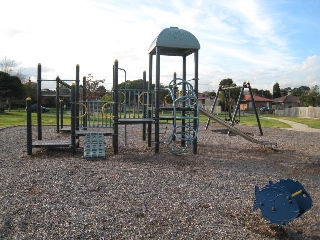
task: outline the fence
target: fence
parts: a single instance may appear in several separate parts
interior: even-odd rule
[[[299,117],[314,118],[320,118],[320,107],[293,107],[291,108],[287,108],[283,110],[277,110],[275,111],[275,115],[280,116]]]

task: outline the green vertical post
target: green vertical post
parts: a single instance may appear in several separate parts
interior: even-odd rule
[[[149,54],[149,75],[148,88],[149,92],[148,96],[148,103],[147,103],[149,108],[148,111],[148,118],[152,118],[153,117],[152,108],[152,92],[151,94],[152,86],[152,73],[153,55],[151,54]],[[150,123],[148,123],[148,147],[151,147],[152,135],[152,124]]]
[[[41,116],[42,112],[41,105],[41,65],[42,64],[38,63],[37,80],[37,117],[38,135],[38,140],[42,140],[42,123]]]
[[[156,47],[156,75],[155,94],[155,116],[154,120],[155,126],[155,153],[159,153],[160,144],[159,141],[159,120],[160,102],[160,57],[161,51],[159,47]]]
[[[27,153],[28,155],[32,155],[32,126],[31,109],[31,99],[29,96],[27,99],[26,97],[27,114]]]
[[[79,88],[80,88],[79,84],[80,80],[80,69],[79,64],[76,64],[76,77],[75,94],[75,102],[79,102]],[[76,117],[77,115],[76,122],[76,129],[79,130],[79,106],[80,105],[76,104]]]
[[[71,146],[73,154],[77,153],[76,152],[76,117],[77,119],[76,112],[76,92],[75,87],[76,87],[74,83],[72,83],[71,86]]]
[[[58,75],[56,78],[56,132],[59,133],[59,115],[60,99],[60,79]]]
[[[114,153],[117,154],[118,152],[118,61],[117,58],[114,62],[113,75],[113,128],[114,132],[113,137],[113,143]]]
[[[194,90],[197,100],[198,101],[198,63],[199,56],[199,52],[197,49],[194,53],[194,62],[195,66],[194,73]],[[194,127],[195,132],[198,132],[198,120],[199,122],[198,113],[198,104],[199,103],[197,102],[196,106],[194,110],[194,124],[193,129]],[[196,154],[197,154],[197,137],[195,137],[193,141],[193,153]]]
[[[143,107],[142,105],[143,109],[143,118],[146,118],[147,116],[147,96],[144,91],[147,89],[146,84],[146,71],[143,71]],[[143,123],[143,141],[147,140],[146,139],[146,123]]]

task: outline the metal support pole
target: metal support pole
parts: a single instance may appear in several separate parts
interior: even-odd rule
[[[59,97],[60,99],[60,90],[59,92],[60,88],[60,82],[59,84],[60,79],[58,75],[56,78],[56,132],[59,133],[59,127],[60,129],[59,122],[59,113],[60,101]]]
[[[80,85],[79,87],[80,77],[80,68],[78,63],[76,66],[76,77],[75,94],[76,94],[75,97],[76,97],[75,100],[77,102],[79,102],[79,91]],[[79,130],[79,106],[80,105],[76,104],[76,117],[77,115],[76,122],[76,129]]]
[[[62,129],[63,127],[63,123],[64,125],[63,118],[63,114],[64,116],[63,110],[64,112],[63,105],[63,101],[61,98],[60,103],[60,117],[61,115],[60,120],[60,125]]]
[[[113,128],[114,132],[113,139],[113,143],[114,153],[117,154],[118,152],[118,61],[117,58],[114,62],[113,81]]]
[[[220,89],[221,91],[221,87],[220,85],[216,94],[216,96],[214,100],[214,102],[211,109],[210,113],[212,114],[214,113],[214,109],[219,95]],[[210,120],[212,119],[208,118],[207,123],[205,129],[206,130],[207,130],[210,123]]]
[[[84,76],[83,79],[83,90],[82,88],[83,94],[82,93],[83,97],[82,99],[84,103],[87,107],[86,88],[86,84],[87,86],[86,80],[86,76]],[[86,114],[83,118],[83,129],[86,130],[87,130],[88,118],[88,117]],[[84,113],[85,109],[83,106],[83,111]]]
[[[149,54],[149,75],[148,88],[149,92],[148,103],[149,110],[148,108],[148,118],[152,118],[153,117],[152,108],[152,92],[151,94],[152,87],[152,71],[153,59],[153,55],[151,54]],[[151,133],[152,135],[152,124],[150,123],[148,123],[148,147],[151,147],[151,142],[152,138]]]
[[[38,63],[37,80],[37,117],[38,135],[38,140],[42,140],[42,121],[41,116],[42,112],[41,105],[41,65],[42,64]]]
[[[253,105],[257,121],[260,132],[260,135],[263,136],[263,132],[261,126],[260,121],[256,107],[255,101],[253,95],[250,83],[247,83],[247,86],[249,90]]]
[[[27,114],[27,153],[28,155],[32,155],[32,127],[31,110],[31,99],[29,96],[27,99],[26,97]]]
[[[185,81],[186,79],[186,57],[184,54],[183,59],[183,77],[182,77]],[[185,116],[185,110],[182,110],[182,114],[181,114],[183,118],[182,121],[182,131],[183,133],[185,132],[185,128],[186,122],[184,118]],[[186,94],[186,85],[184,82],[182,85],[182,96],[185,96]],[[181,146],[184,147],[185,147],[185,140],[181,140]],[[183,109],[186,105],[185,101],[183,101],[182,105]],[[182,135],[182,139],[185,139],[185,135],[183,134]]]
[[[195,66],[194,73],[194,90],[197,100],[198,98],[198,66],[199,52],[197,49],[194,53],[194,62]],[[199,122],[198,115],[198,104],[197,102],[196,107],[194,110],[194,125],[193,127],[195,131],[194,133],[195,135],[195,132],[198,132],[198,120]],[[193,141],[193,153],[196,154],[197,154],[197,137],[193,136],[195,137]]]
[[[156,47],[156,76],[155,95],[155,116],[154,120],[155,124],[155,153],[159,153],[159,120],[160,102],[160,53],[161,51],[159,47]]]
[[[146,114],[147,108],[146,103],[147,97],[144,91],[143,94],[143,116],[141,117],[146,118],[147,115]],[[143,71],[143,91],[147,89],[146,84],[146,71]],[[143,141],[147,140],[146,139],[146,123],[143,123]]]
[[[76,87],[74,83],[71,86],[71,145],[72,151],[75,155],[76,151],[76,117],[77,119],[76,112],[76,89],[75,89]]]

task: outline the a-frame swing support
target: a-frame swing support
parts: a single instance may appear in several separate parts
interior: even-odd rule
[[[253,106],[256,118],[260,133],[261,136],[263,136],[263,133],[260,121],[255,102],[252,91],[251,86],[249,82],[244,82],[242,86],[225,87],[219,86],[218,90],[215,97],[214,102],[211,109],[210,113],[213,113],[214,111],[219,94],[220,91],[224,91],[223,92],[226,97],[226,91],[228,91],[232,89],[236,89],[241,88],[237,102],[232,116],[231,117],[230,122],[231,120],[231,126],[234,126],[235,121],[237,114],[238,110],[240,114],[240,104],[244,90],[245,89],[247,88],[249,91]],[[210,123],[210,118],[208,118],[207,123],[205,129],[207,130]],[[230,129],[228,133],[229,135],[230,133]],[[229,108],[230,108],[229,104],[228,107]],[[227,100],[226,103],[227,105]]]

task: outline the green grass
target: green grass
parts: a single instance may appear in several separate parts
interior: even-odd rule
[[[11,110],[10,112],[6,111],[5,112],[4,114],[0,114],[0,128],[14,126],[25,126],[26,124],[27,119],[26,115],[26,111],[22,110]],[[42,124],[45,125],[55,125],[56,123],[56,114],[54,113],[43,113],[41,114],[42,118]],[[37,124],[37,113],[32,113],[32,124],[35,125]],[[66,115],[65,117],[64,115],[64,124],[68,125],[69,123],[70,125],[70,115]]]
[[[272,115],[271,117],[277,119],[282,119],[291,121],[299,123],[305,124],[311,128],[320,129],[320,119],[310,118],[304,118],[292,117],[288,117],[276,116]]]
[[[290,125],[276,120],[278,119],[284,119],[305,124],[310,127],[320,129],[320,120],[318,119],[305,118],[287,117],[281,117],[267,114],[269,115],[261,115],[259,119],[262,127],[279,128],[290,128]],[[9,112],[6,110],[4,114],[0,114],[0,128],[12,126],[26,126],[26,110],[13,110]],[[240,122],[239,124],[243,125],[254,126],[258,126],[257,121],[255,115],[247,115],[245,116],[240,116]],[[42,113],[42,125],[56,125],[56,113],[48,113]],[[35,125],[37,124],[37,113],[32,113],[32,124]],[[64,117],[64,124],[69,125],[70,123],[70,115],[66,114]],[[200,122],[207,122],[208,117],[204,116],[205,115],[200,114]],[[225,114],[221,114],[218,116],[222,119],[225,119]],[[168,112],[164,115],[171,115],[173,114]]]
[[[259,117],[260,123],[262,127],[279,128],[289,128],[292,127],[288,124],[278,121],[275,119],[268,119],[261,117]],[[236,118],[240,120],[239,125],[255,126],[258,126],[258,123],[255,115],[247,115],[245,116],[240,116],[240,119],[238,118]],[[209,117],[203,116],[205,115],[200,115],[200,122],[206,122],[208,118]],[[225,118],[225,114],[220,114],[219,117],[224,120]]]

